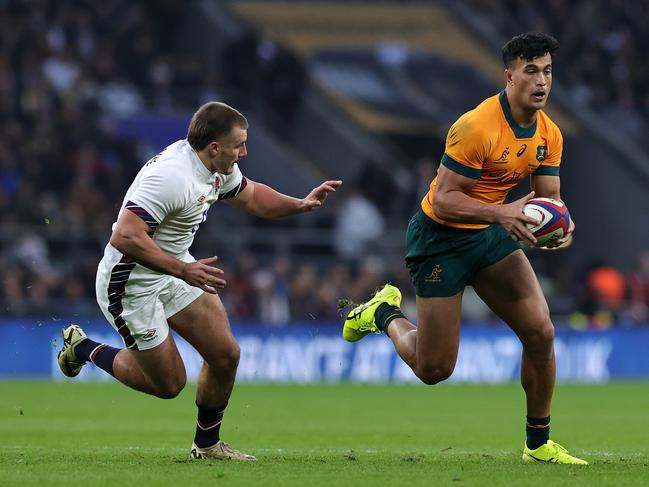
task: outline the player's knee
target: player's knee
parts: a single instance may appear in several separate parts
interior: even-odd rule
[[[224,361],[224,366],[228,368],[236,369],[238,366],[240,358],[240,347],[235,341],[229,348],[227,352],[224,356],[222,360]]]
[[[209,362],[209,365],[219,370],[235,370],[238,366],[240,358],[240,347],[234,340],[228,347],[216,356],[211,358]]]
[[[172,399],[178,396],[184,388],[186,384],[186,378],[185,376],[179,377],[172,381],[169,381],[163,384],[159,384],[155,391],[156,396],[162,399]]]
[[[447,379],[452,375],[454,368],[453,364],[445,363],[439,364],[427,364],[417,368],[416,374],[422,382],[428,385],[434,385]]]
[[[525,334],[523,344],[526,349],[533,352],[536,351],[541,351],[551,349],[554,339],[554,327],[549,319],[541,325],[536,327]]]

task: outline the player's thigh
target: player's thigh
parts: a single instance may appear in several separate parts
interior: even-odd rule
[[[446,298],[455,296],[462,293],[464,289],[473,279],[476,267],[483,257],[486,244],[485,232],[477,231],[469,231],[448,227],[435,222],[419,210],[411,219],[406,234],[406,251],[405,260],[417,296]]]
[[[427,369],[446,370],[449,376],[456,363],[459,345],[460,331],[461,306],[463,290],[454,295],[447,297],[416,297],[417,321],[417,335],[416,358],[419,369]]]
[[[96,286],[98,303],[106,318],[123,339],[129,358],[135,361],[148,380],[158,392],[173,391],[183,387],[186,379],[185,368],[174,341],[170,335],[161,296],[169,290],[170,283],[168,279],[163,279],[155,286],[140,286],[138,280],[123,277],[124,272],[116,268],[98,272]],[[125,360],[121,365],[127,368],[131,366],[130,360]]]
[[[482,269],[476,274],[473,284],[474,289],[484,302],[523,339],[534,336],[542,335],[547,336],[553,333],[547,303],[535,274],[526,256],[521,250],[517,250],[495,263]]]
[[[136,350],[128,349],[128,352],[137,363],[147,379],[157,391],[161,395],[169,397],[175,397],[185,385],[186,381],[186,373],[184,365],[172,335],[170,333],[160,344],[153,348],[142,350]]]
[[[231,331],[226,311],[218,295],[203,293],[187,306],[168,318],[168,322],[172,329],[180,335],[195,348],[208,363],[217,365],[223,362],[228,362],[238,361],[239,353],[239,347]],[[220,365],[229,365],[224,363]]]

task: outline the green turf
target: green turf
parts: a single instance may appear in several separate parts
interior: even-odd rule
[[[421,485],[497,486],[524,485],[641,485],[649,482],[649,385],[645,383],[584,386],[558,385],[553,408],[552,437],[592,463],[589,467],[522,464],[520,458],[524,437],[524,397],[518,385],[492,386],[443,385],[434,387],[386,385],[238,385],[230,403],[222,431],[224,438],[240,449],[256,454],[260,461],[251,463],[189,461],[188,452],[194,429],[193,387],[188,387],[176,400],[164,401],[136,393],[116,384],[29,382],[0,382],[0,485],[173,485],[180,487],[199,485],[293,485],[297,486],[380,485],[410,486]]]

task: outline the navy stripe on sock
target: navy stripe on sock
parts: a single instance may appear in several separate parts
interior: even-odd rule
[[[75,356],[85,361],[90,361],[90,355],[93,350],[101,344],[90,339],[86,338],[74,347],[74,352]]]
[[[115,348],[109,346],[105,344],[101,344],[101,345],[91,352],[90,358],[93,363],[108,373],[112,376],[115,377],[113,366],[114,360],[120,349]]]
[[[115,377],[113,367],[114,359],[120,349],[108,346],[108,345],[96,342],[88,338],[87,338],[75,346],[74,353],[77,357],[85,361],[90,361],[114,377]]]
[[[198,414],[196,432],[194,442],[198,448],[207,448],[216,444],[220,439],[220,429],[222,420],[227,403],[218,407],[204,407],[196,403],[198,410]]]

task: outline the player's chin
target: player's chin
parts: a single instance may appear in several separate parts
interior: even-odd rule
[[[548,98],[547,94],[545,94],[545,95],[541,97],[533,95],[531,96],[530,101],[530,105],[534,108],[538,110],[544,108],[547,102]]]

